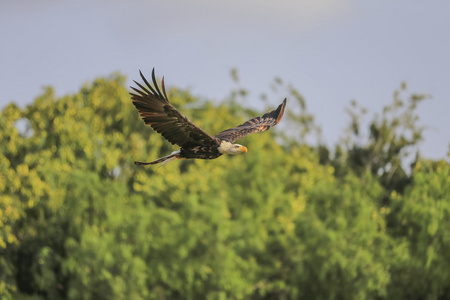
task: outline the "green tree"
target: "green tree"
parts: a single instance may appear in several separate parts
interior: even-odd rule
[[[412,174],[403,171],[405,156],[412,153],[422,137],[422,128],[417,125],[415,110],[422,97],[411,95],[405,107],[399,94],[395,94],[394,103],[370,123],[368,142],[361,142],[359,113],[353,114],[353,132],[351,138],[333,153],[323,146],[308,145],[309,137],[316,136],[320,143],[320,131],[307,111],[304,99],[294,87],[276,79],[272,91],[289,95],[287,118],[272,131],[248,136],[241,141],[250,149],[247,155],[220,158],[214,161],[190,160],[177,161],[160,168],[135,166],[133,161],[159,157],[177,149],[143,124],[132,104],[122,76],[116,74],[84,85],[77,94],[56,97],[52,88],[48,88],[24,110],[10,103],[0,113],[0,299],[319,299],[342,299],[443,298],[449,290],[448,242],[448,163],[422,161],[418,156]],[[222,104],[192,96],[189,91],[170,88],[167,93],[173,104],[198,125],[213,134],[264,112],[241,107],[250,94],[240,86]],[[278,131],[288,128],[285,135]]]
[[[393,266],[393,281],[390,287],[390,293],[393,298],[424,299],[447,299],[450,291],[450,254],[448,250],[450,246],[450,197],[450,165],[443,160],[435,162],[422,160],[415,166],[413,184],[406,189],[404,195],[393,193],[392,213],[399,224],[392,229],[392,235],[398,240],[398,244],[403,243],[407,246],[407,254],[401,259],[397,260]]]
[[[343,144],[338,146],[335,152],[335,158],[332,164],[336,169],[338,174],[345,175],[348,170],[352,170],[355,174],[360,175],[368,171],[378,178],[383,186],[389,193],[394,190],[401,193],[410,182],[411,178],[408,171],[403,168],[407,167],[404,162],[409,158],[419,159],[418,145],[423,139],[423,127],[418,125],[417,105],[429,96],[421,94],[413,94],[407,95],[407,87],[404,82],[400,88],[394,92],[393,103],[384,107],[381,116],[376,116],[368,125],[368,131],[361,127],[365,124],[363,116],[367,113],[366,109],[359,106],[354,100],[351,104],[351,108],[347,110],[351,118],[351,123]]]

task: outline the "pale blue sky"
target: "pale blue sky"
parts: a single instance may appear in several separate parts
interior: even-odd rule
[[[349,119],[344,110],[351,100],[356,100],[372,112],[380,112],[383,106],[391,102],[393,92],[405,80],[410,92],[430,94],[433,98],[419,107],[422,125],[428,126],[421,149],[424,157],[443,158],[449,150],[450,136],[450,1],[356,1],[344,0],[210,1],[206,0],[184,1],[109,1],[3,0],[0,4],[0,108],[14,100],[23,107],[41,93],[43,84],[54,86],[58,95],[77,92],[83,83],[119,70],[130,79],[138,79],[138,69],[149,75],[154,66],[158,75],[165,76],[166,84],[191,88],[194,94],[220,100],[224,98],[234,86],[229,74],[231,68],[238,68],[242,85],[250,90],[249,102],[242,105],[257,107],[261,93],[270,91],[269,86],[276,75],[296,87],[306,99],[309,111],[314,114],[328,144],[336,143]],[[281,98],[270,98],[270,103],[274,106],[281,102]]]

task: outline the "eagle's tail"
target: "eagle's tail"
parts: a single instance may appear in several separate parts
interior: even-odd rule
[[[161,166],[170,162],[176,159],[181,159],[179,153],[180,155],[180,150],[179,150],[171,153],[170,155],[162,157],[154,161],[150,162],[145,162],[135,161],[135,164],[138,165],[152,165],[156,164],[161,163]]]

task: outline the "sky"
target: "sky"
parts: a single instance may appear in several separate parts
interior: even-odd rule
[[[419,106],[420,125],[425,126],[425,140],[420,146],[422,156],[434,159],[445,158],[449,152],[450,136],[450,1],[438,0],[433,1],[306,0],[247,1],[231,0],[219,1],[197,0],[190,1],[98,0],[61,1],[53,0],[1,0],[0,8],[0,108],[13,101],[24,107],[41,94],[43,86],[53,86],[58,96],[78,92],[82,85],[98,77],[107,76],[117,71],[127,76],[129,84],[138,77],[139,70],[149,75],[154,66],[158,76],[164,76],[166,85],[190,89],[194,95],[220,100],[225,98],[236,85],[231,79],[230,70],[237,67],[241,85],[250,91],[248,102],[241,105],[254,108],[261,107],[260,93],[270,93],[270,85],[276,76],[297,88],[306,100],[308,111],[315,116],[317,124],[321,126],[325,142],[331,146],[338,141],[350,121],[345,109],[353,99],[373,113],[381,113],[383,106],[392,102],[394,92],[405,81],[410,93],[427,94],[432,98]],[[283,99],[278,95],[267,100],[273,106],[278,105]]]

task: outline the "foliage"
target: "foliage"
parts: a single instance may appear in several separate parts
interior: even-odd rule
[[[423,160],[415,166],[414,184],[407,188],[404,196],[394,193],[392,209],[398,223],[392,230],[392,235],[404,243],[408,248],[408,255],[393,264],[393,271],[397,275],[396,284],[391,286],[391,292],[393,296],[401,295],[409,299],[446,299],[450,291],[450,254],[448,250],[450,246],[450,198],[450,165],[443,160],[435,162]]]
[[[380,182],[389,192],[393,190],[400,192],[406,187],[410,179],[404,167],[406,160],[413,155],[418,155],[417,145],[423,138],[423,132],[424,128],[418,125],[419,116],[414,112],[420,102],[427,99],[428,95],[414,94],[407,96],[407,100],[404,99],[407,89],[404,82],[399,90],[395,91],[393,103],[384,107],[380,118],[377,116],[368,124],[369,130],[366,143],[364,136],[365,132],[361,127],[363,117],[367,112],[366,108],[361,107],[353,100],[351,109],[347,110],[351,118],[349,133],[344,140],[344,146],[347,150],[345,155],[341,155],[332,164],[338,169],[338,173],[344,173],[349,169],[360,175],[367,171],[379,177]]]
[[[249,148],[248,155],[220,158],[213,161],[179,160],[161,168],[135,166],[132,161],[157,158],[176,149],[143,124],[131,103],[122,76],[116,74],[84,86],[78,93],[57,98],[49,87],[25,110],[11,104],[2,109],[0,121],[0,299],[337,299],[444,299],[450,290],[449,224],[450,214],[450,166],[445,161],[435,162],[417,159],[411,174],[402,170],[405,153],[422,139],[422,131],[415,118],[416,103],[423,98],[412,95],[404,111],[398,93],[380,117],[370,123],[370,134],[366,144],[359,138],[361,123],[355,112],[352,121],[353,131],[346,142],[332,152],[324,146],[312,147],[307,145],[307,135],[317,135],[319,131],[299,92],[277,78],[274,87],[287,92],[293,108],[280,126],[271,131],[246,137],[240,142]],[[201,101],[186,91],[171,88],[168,93],[172,103],[198,125],[213,134],[263,112],[243,108],[239,103],[250,94],[243,88],[233,91],[226,102],[219,105],[207,100]],[[238,82],[238,74],[234,70],[233,76]],[[280,129],[288,128],[286,136]]]

